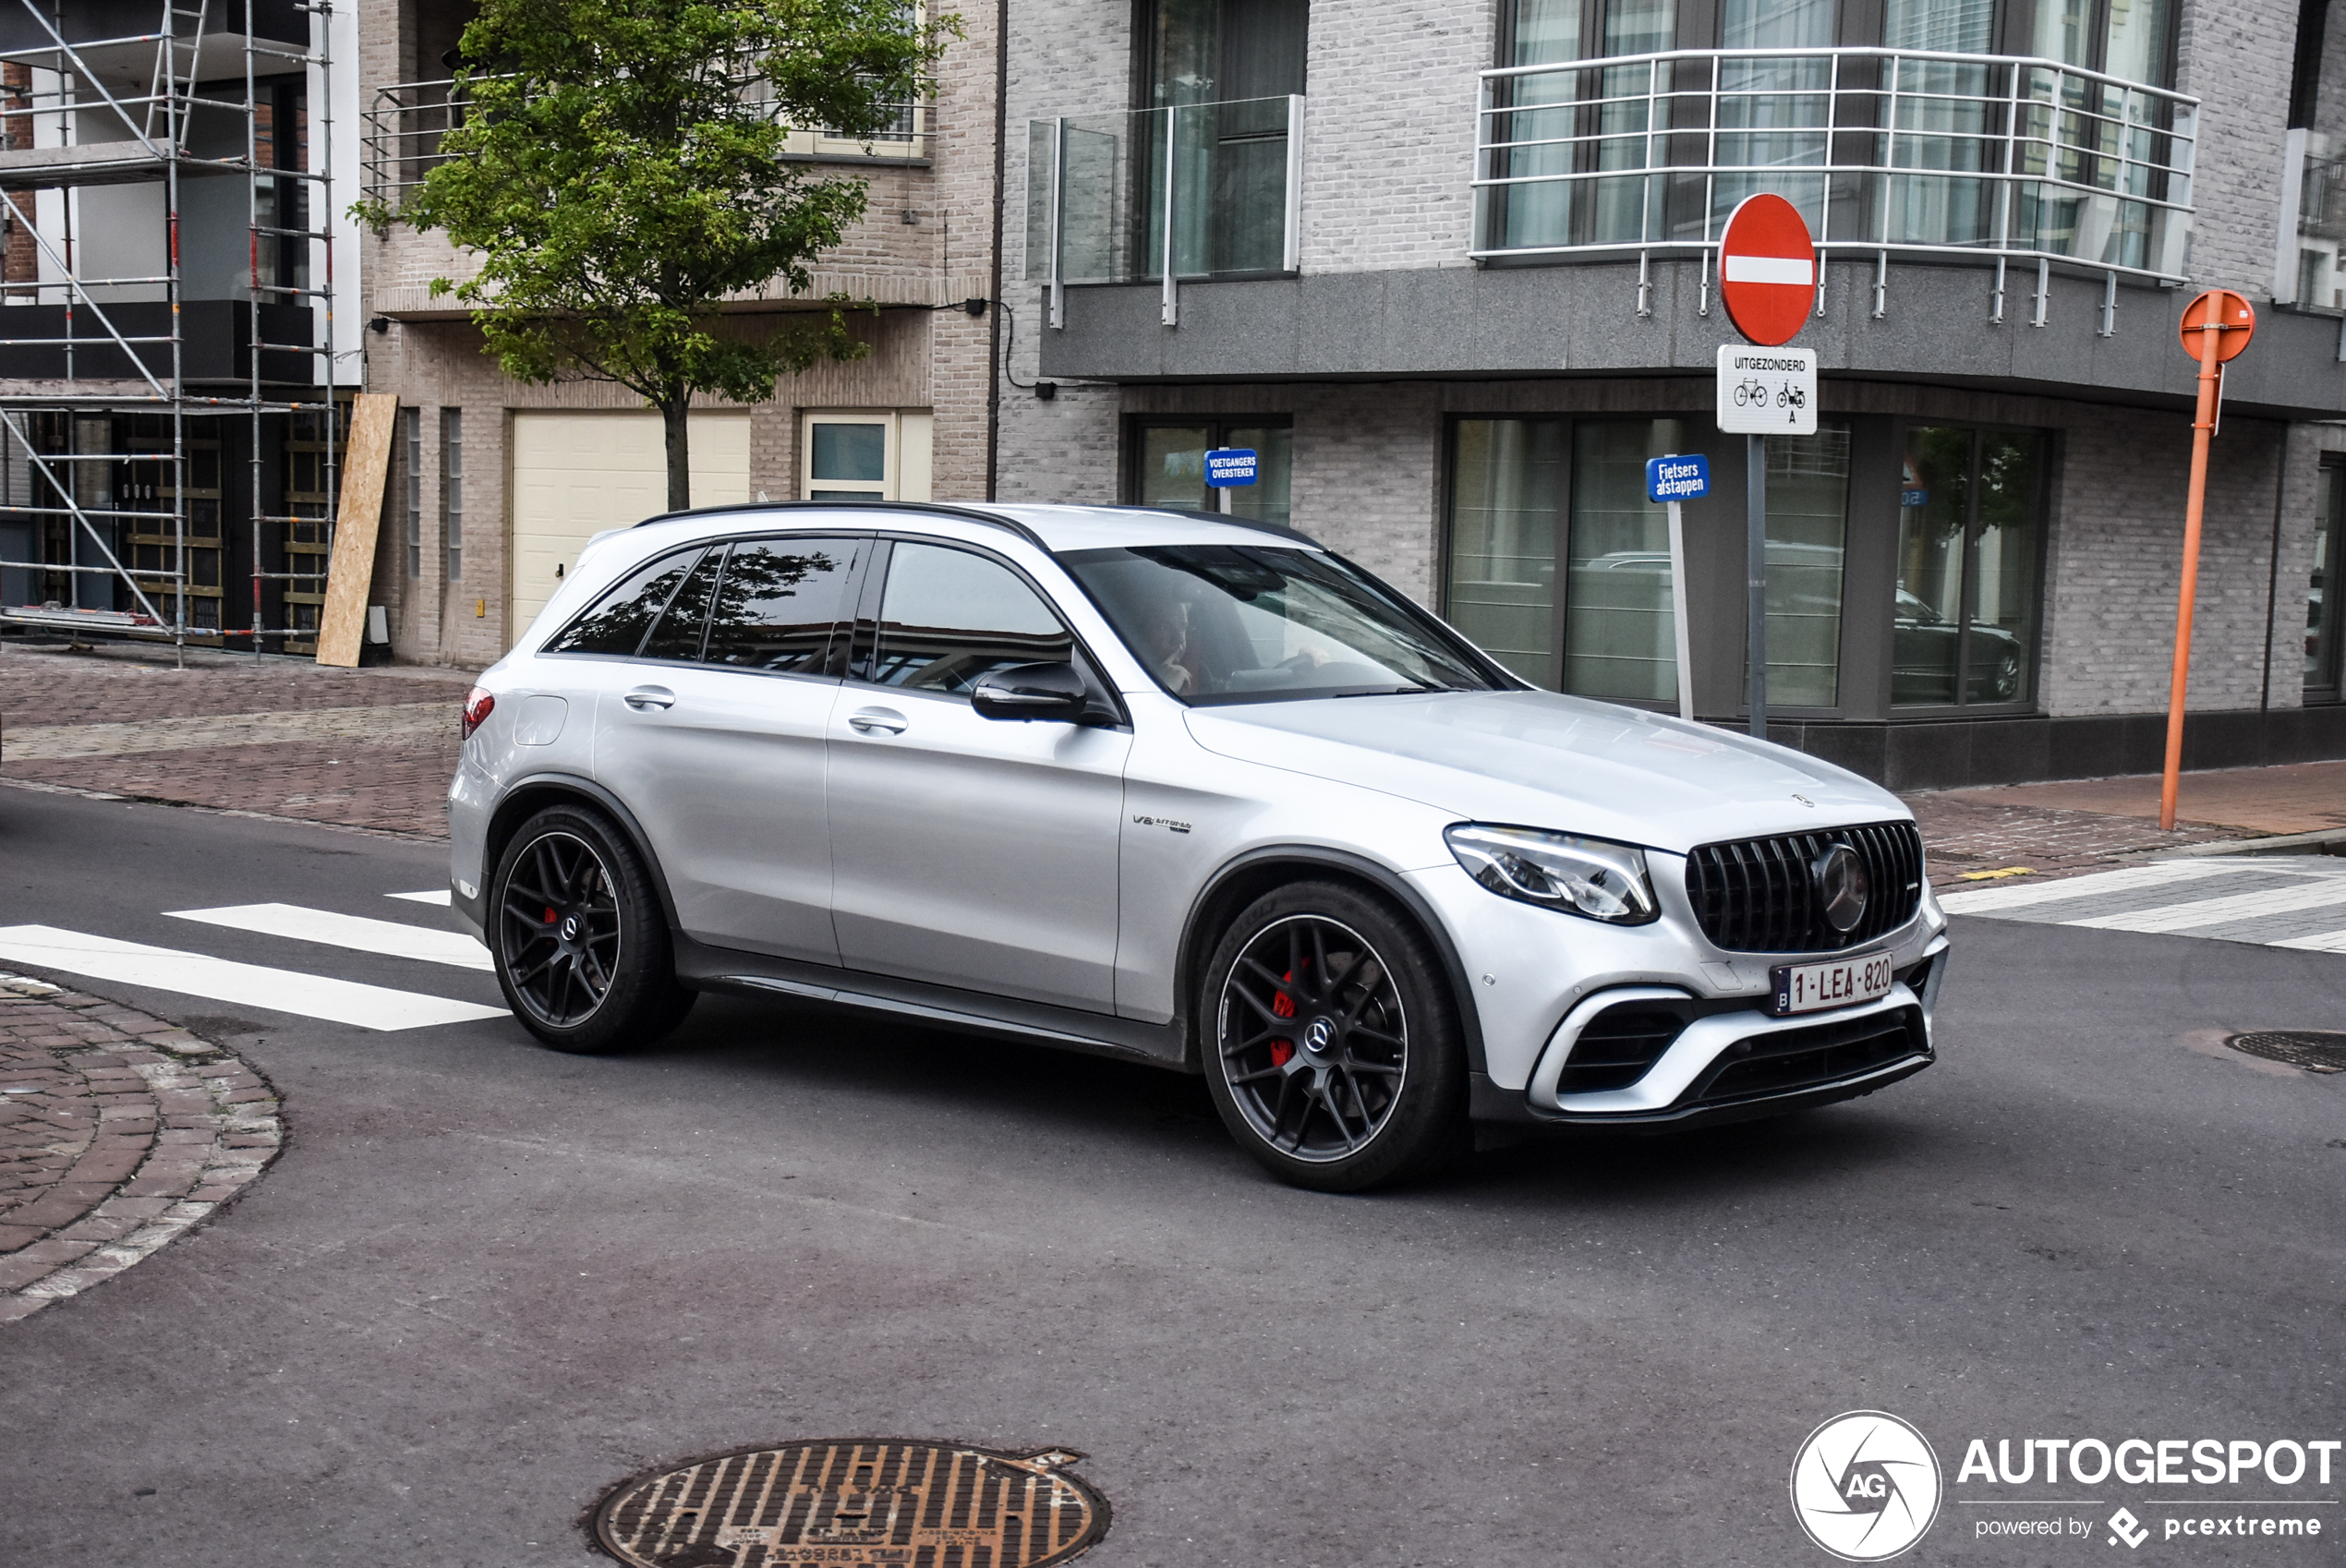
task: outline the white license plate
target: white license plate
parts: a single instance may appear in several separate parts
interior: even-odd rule
[[[1769,1011],[1782,1016],[1864,1004],[1889,995],[1894,983],[1893,959],[1883,953],[1825,962],[1773,968],[1773,996]]]

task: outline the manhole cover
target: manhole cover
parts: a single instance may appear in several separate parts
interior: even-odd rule
[[[1069,1562],[1105,1536],[1110,1519],[1107,1502],[1066,1468],[1082,1456],[1061,1449],[1017,1455],[935,1441],[860,1439],[812,1441],[720,1454],[627,1482],[611,1493],[596,1514],[599,1543],[621,1562],[643,1568],[756,1568],[781,1564],[822,1564],[828,1568],[1037,1568]]]
[[[2230,1036],[2226,1043],[2248,1055],[2318,1073],[2346,1072],[2346,1033],[2295,1031],[2243,1032]]]

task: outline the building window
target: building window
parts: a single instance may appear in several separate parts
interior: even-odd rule
[[[441,492],[443,530],[448,581],[461,581],[461,565],[463,509],[462,416],[460,408],[442,409]]]
[[[933,417],[927,411],[809,413],[804,419],[803,495],[809,501],[925,501],[930,500]]]
[[[422,442],[419,408],[410,407],[402,410],[405,471],[405,535],[408,576],[418,579],[421,574],[422,549]]]
[[[2026,703],[2033,695],[2047,449],[2043,434],[1944,426],[1910,428],[1906,433],[1900,498],[1892,696],[1893,706],[1939,706]]]
[[[1701,449],[1702,431],[1675,419],[1567,420],[1552,418],[1457,420],[1452,432],[1445,613],[1469,639],[1535,684],[1577,694],[1654,706],[1675,706],[1679,676],[1666,509],[1645,499],[1645,464],[1652,457]],[[1851,446],[1848,428],[1826,425],[1814,438],[1772,438],[1769,443],[1767,564],[1770,706],[1830,709],[1839,705],[1843,579]],[[1712,603],[1739,595],[1744,561],[1739,526],[1731,541],[1691,542],[1690,586],[1708,581]],[[1713,506],[1735,506],[1736,460],[1715,466]],[[1741,634],[1739,627],[1697,626],[1695,642]]]
[[[1553,689],[1558,684],[1554,657],[1557,527],[1565,481],[1564,421],[1557,419],[1460,419],[1454,428],[1446,593],[1447,619],[1470,640],[1524,679]]]
[[[1288,525],[1291,514],[1292,429],[1288,418],[1255,416],[1224,419],[1137,420],[1128,429],[1125,492],[1130,504],[1229,513],[1256,521]],[[1204,455],[1209,449],[1249,449],[1258,452],[1257,483],[1218,491],[1204,483]]]
[[[2329,703],[2340,700],[2340,603],[2339,562],[2341,530],[2341,505],[2346,503],[2346,467],[2327,463],[2318,469],[2316,513],[2304,647],[2304,700],[2309,703]]]

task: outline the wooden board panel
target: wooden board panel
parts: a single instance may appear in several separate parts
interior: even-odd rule
[[[318,636],[316,660],[322,665],[354,668],[358,665],[398,404],[395,394],[361,392],[355,399],[324,605]]]

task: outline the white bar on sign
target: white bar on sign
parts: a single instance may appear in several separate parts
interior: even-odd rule
[[[1815,268],[1812,259],[1770,257],[1744,254],[1730,254],[1723,259],[1723,277],[1727,282],[1811,286],[1815,280]]]
[[[393,957],[412,959],[487,971],[493,971],[493,961],[485,947],[467,934],[276,903],[166,912],[170,917]]]
[[[128,942],[40,925],[0,927],[0,959],[38,969],[247,1005],[383,1031],[505,1017],[506,1009]]]

